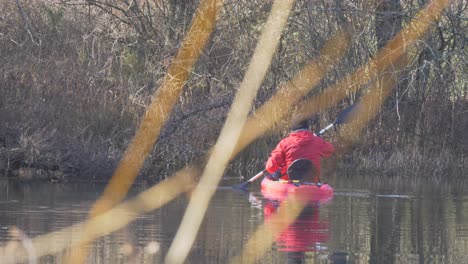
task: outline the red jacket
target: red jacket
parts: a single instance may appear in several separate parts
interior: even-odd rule
[[[320,176],[321,166],[321,157],[325,158],[331,156],[335,150],[334,146],[330,143],[315,135],[308,130],[297,130],[292,132],[285,138],[281,140],[271,154],[266,164],[265,168],[269,173],[273,173],[279,169],[280,169],[283,176],[282,179],[288,180],[289,178],[286,173],[289,166],[294,160],[301,158],[306,158],[311,160],[317,171],[316,179]]]

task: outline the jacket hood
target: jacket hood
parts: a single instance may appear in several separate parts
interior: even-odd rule
[[[292,137],[303,140],[309,139],[312,140],[315,136],[311,131],[307,130],[298,130],[290,133],[289,136]]]

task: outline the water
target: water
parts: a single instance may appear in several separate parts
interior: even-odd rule
[[[468,190],[462,184],[438,185],[422,182],[405,183],[402,179],[380,180],[370,177],[330,177],[330,184],[335,187],[335,196],[328,203],[314,203],[307,207],[296,222],[283,232],[259,262],[263,263],[387,263],[468,263]],[[85,219],[91,205],[103,190],[104,185],[87,183],[77,184],[24,183],[1,181],[0,186],[0,245],[5,246],[11,239],[12,226],[19,228],[30,238],[67,227]],[[277,210],[277,202],[263,199],[257,184],[249,187],[251,193],[244,193],[228,188],[221,188],[215,193],[202,227],[186,263],[227,263],[241,252],[252,233]],[[125,228],[100,238],[90,246],[89,263],[162,263],[165,255],[176,232],[187,204],[187,197],[183,195],[160,209],[141,216]],[[41,257],[38,263],[60,263],[64,252],[54,255]],[[148,186],[136,186],[128,196],[134,196]],[[222,181],[223,186],[231,186],[240,180]]]

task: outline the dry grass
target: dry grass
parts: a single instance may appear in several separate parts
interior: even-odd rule
[[[181,17],[182,13],[193,13],[195,6],[188,5],[174,11],[180,20],[171,25],[164,17],[172,17],[167,13],[154,13],[154,20],[164,26],[147,30],[147,35],[141,35],[142,22],[131,20],[126,24],[95,7],[29,0],[21,2],[25,17],[20,13],[14,1],[3,2],[0,7],[4,17],[0,24],[0,55],[5,63],[1,64],[0,93],[0,175],[10,177],[39,178],[53,181],[70,180],[106,180],[111,176],[124,151],[129,144],[142,115],[152,100],[152,94],[158,89],[182,38],[188,29],[189,17]],[[230,5],[223,8],[209,44],[190,78],[185,85],[183,93],[140,174],[142,178],[152,181],[163,180],[177,170],[205,155],[220,131],[254,45],[269,6],[262,2],[253,1],[238,5],[235,13]],[[441,140],[442,147],[458,159],[468,149],[466,112],[467,107],[463,73],[467,66],[458,54],[463,54],[463,40],[459,39],[447,52],[447,64],[439,64],[426,59],[425,65],[416,60],[405,68],[403,79],[409,79],[406,86],[398,87],[400,94],[390,94],[392,98],[378,115],[379,125],[371,127],[359,138],[381,141],[387,138],[409,141],[413,140],[423,147],[429,143],[420,137]],[[289,24],[255,103],[257,107],[265,102],[307,63],[313,58],[320,58],[314,72],[332,67],[332,71],[309,81],[318,83],[316,89],[305,96],[311,96],[349,74],[350,70],[363,63],[367,57],[372,24],[365,16],[348,16],[354,34],[349,51],[340,61],[332,61],[339,57],[316,57],[325,43],[342,25],[320,16],[307,16],[308,8],[299,0],[296,7],[305,11],[292,14],[292,19],[305,24],[314,25],[315,31],[305,31],[298,22]],[[275,128],[271,137],[257,143],[242,155],[255,157],[239,157],[228,167],[231,176],[247,176],[262,167],[264,159],[285,130]],[[340,106],[316,114],[323,127],[334,118]],[[360,92],[352,92],[345,82],[347,99],[339,99],[339,105],[354,101]],[[422,54],[418,43],[410,52]],[[249,16],[247,10],[260,10],[254,17]],[[442,28],[444,34],[451,34],[459,28],[454,26],[449,32]],[[380,145],[372,144],[374,150],[379,151]],[[445,15],[441,20],[442,26],[446,21]],[[228,41],[235,36],[237,42]],[[425,89],[416,89],[424,84]],[[239,21],[235,25],[228,21]]]

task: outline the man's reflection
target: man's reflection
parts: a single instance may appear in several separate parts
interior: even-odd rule
[[[320,219],[320,212],[321,206],[325,201],[311,201],[302,211],[295,221],[282,231],[275,240],[276,249],[285,253],[287,259],[287,263],[305,263],[307,252],[321,252],[325,253],[328,249],[325,244],[330,239],[329,224],[328,219]],[[253,206],[258,208],[262,205],[264,216],[264,221],[277,221],[269,223],[275,225],[282,225],[281,221],[271,217],[278,211],[281,202],[277,200],[265,198],[260,200],[251,194],[249,200]],[[333,263],[347,263],[347,253],[335,252],[327,257]]]
[[[305,252],[316,252],[325,249],[323,243],[329,240],[329,223],[320,219],[320,204],[317,202],[312,202],[305,207],[295,221],[279,234],[275,242],[278,251],[286,252],[288,263],[303,263],[305,256]],[[264,200],[264,220],[267,221],[275,213],[279,206],[279,202],[272,200]],[[282,224],[278,222],[277,224]]]

